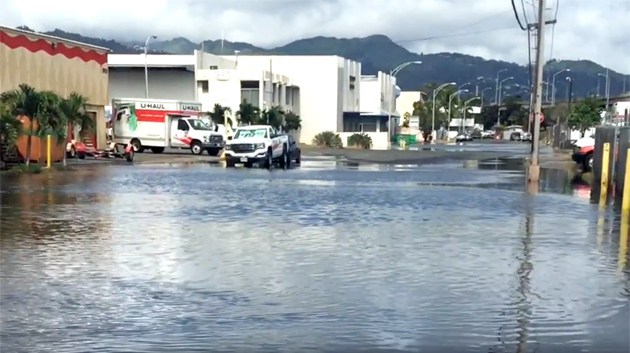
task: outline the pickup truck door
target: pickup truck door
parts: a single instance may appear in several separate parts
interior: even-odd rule
[[[269,131],[269,135],[271,139],[273,156],[276,157],[280,156],[282,154],[282,150],[283,148],[281,139],[277,136],[277,132],[274,128],[270,128]]]

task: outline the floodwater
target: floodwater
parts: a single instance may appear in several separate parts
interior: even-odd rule
[[[209,165],[119,166],[97,167],[59,175],[3,176],[1,200],[0,299],[0,351],[5,352],[357,352],[626,352],[630,348],[628,234],[614,211],[602,210],[590,203],[584,186],[575,187],[563,173],[543,171],[542,194],[523,194],[523,176],[494,162],[470,162],[447,165],[405,166],[346,165],[323,157],[292,170],[226,169]]]

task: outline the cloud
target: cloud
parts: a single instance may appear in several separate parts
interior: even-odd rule
[[[78,2],[74,0],[4,0],[0,23],[11,26],[27,25],[37,30],[49,30],[58,28],[87,35],[124,40],[144,40],[148,34],[155,34],[164,39],[183,36],[195,41],[220,38],[223,32],[227,40],[248,42],[265,47],[280,45],[300,38],[316,36],[359,37],[375,34],[385,34],[412,51],[428,53],[450,51],[521,63],[527,62],[527,35],[518,28],[512,10],[510,0],[218,0],[109,0],[102,4]],[[630,73],[630,41],[624,28],[630,15],[630,0],[561,0],[553,38],[553,57],[559,59],[589,59],[625,73]],[[533,23],[534,13],[530,0],[523,0],[528,20]],[[547,18],[553,18],[557,0],[547,0]],[[545,53],[548,59],[551,54],[551,27],[547,31]],[[521,0],[516,0],[517,7],[522,16]]]

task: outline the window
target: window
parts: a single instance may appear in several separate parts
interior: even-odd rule
[[[198,87],[200,87],[202,91],[202,93],[208,93],[209,91],[209,82],[206,80],[202,80],[204,81],[198,81]]]
[[[212,65],[208,67],[210,68],[208,69],[213,70],[218,70],[218,66],[216,65]]]
[[[189,126],[187,122],[185,120],[181,119],[178,121],[177,129],[183,131],[187,131],[189,130]]]

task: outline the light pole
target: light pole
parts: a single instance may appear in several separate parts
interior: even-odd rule
[[[606,117],[608,120],[609,114],[609,110],[610,90],[610,83],[609,74],[609,70],[607,67],[605,78],[606,76],[606,81],[605,85],[606,85],[605,91],[606,99],[606,107],[605,109],[606,113]]]
[[[144,51],[144,57],[145,61],[144,65],[145,73],[145,98],[149,98],[149,93],[148,74],[148,61],[147,56],[148,58],[148,48],[149,42],[151,39],[155,39],[158,37],[154,35],[149,35],[151,36],[148,36],[145,42]]]
[[[471,84],[471,82],[467,82],[457,87],[458,90],[462,90],[462,88],[466,86]],[[460,94],[458,92],[457,97],[459,99]],[[468,90],[465,90],[465,92],[468,92]],[[461,91],[460,93],[462,93]]]
[[[452,117],[451,111],[452,103],[453,98],[458,97],[459,97],[459,94],[464,92],[468,92],[467,88],[462,90],[458,90],[450,95],[449,97],[448,104],[448,108],[449,120],[448,127],[450,131],[450,125]]]
[[[552,93],[551,101],[551,105],[554,106],[555,106],[555,99],[556,95],[555,84],[556,76],[564,72],[570,72],[570,69],[563,69],[553,74],[552,79],[552,86],[551,95]]]
[[[480,93],[480,99],[481,103],[480,101],[482,108],[484,104],[484,93],[487,89],[488,90],[492,89],[492,87],[489,87],[482,89]]]
[[[482,76],[478,76],[480,77],[477,77],[475,87],[475,96],[479,96],[479,81],[484,81],[488,78]]]
[[[507,69],[502,69],[498,71],[497,72],[495,82],[496,82],[495,91],[495,97],[494,101],[497,105],[498,107],[499,83],[500,73],[503,72],[507,71]]]
[[[598,75],[597,84],[597,97],[598,97],[602,96],[600,94],[600,82],[599,77],[603,77],[607,79],[607,76],[603,74],[599,73],[596,75]]]
[[[515,77],[511,76],[500,81],[498,85],[498,89],[497,114],[497,126],[501,125],[500,124],[500,109],[502,94],[502,85],[504,81],[510,80],[514,78]]]
[[[405,62],[397,66],[397,67],[390,71],[390,75],[392,76],[396,76],[400,71],[410,65],[417,64],[422,64],[422,61],[416,60],[418,61],[411,61]]]
[[[476,96],[476,97],[471,98],[464,102],[463,109],[463,118],[461,121],[463,122],[461,123],[462,129],[463,131],[465,123],[468,104],[475,100],[481,98]]]
[[[432,108],[432,138],[435,133],[435,111],[436,101],[435,103],[437,93],[442,89],[450,85],[456,85],[456,83],[454,82],[449,82],[451,83],[446,83],[439,86],[433,91]],[[450,116],[450,111],[449,114]],[[433,138],[432,141],[433,143]]]

